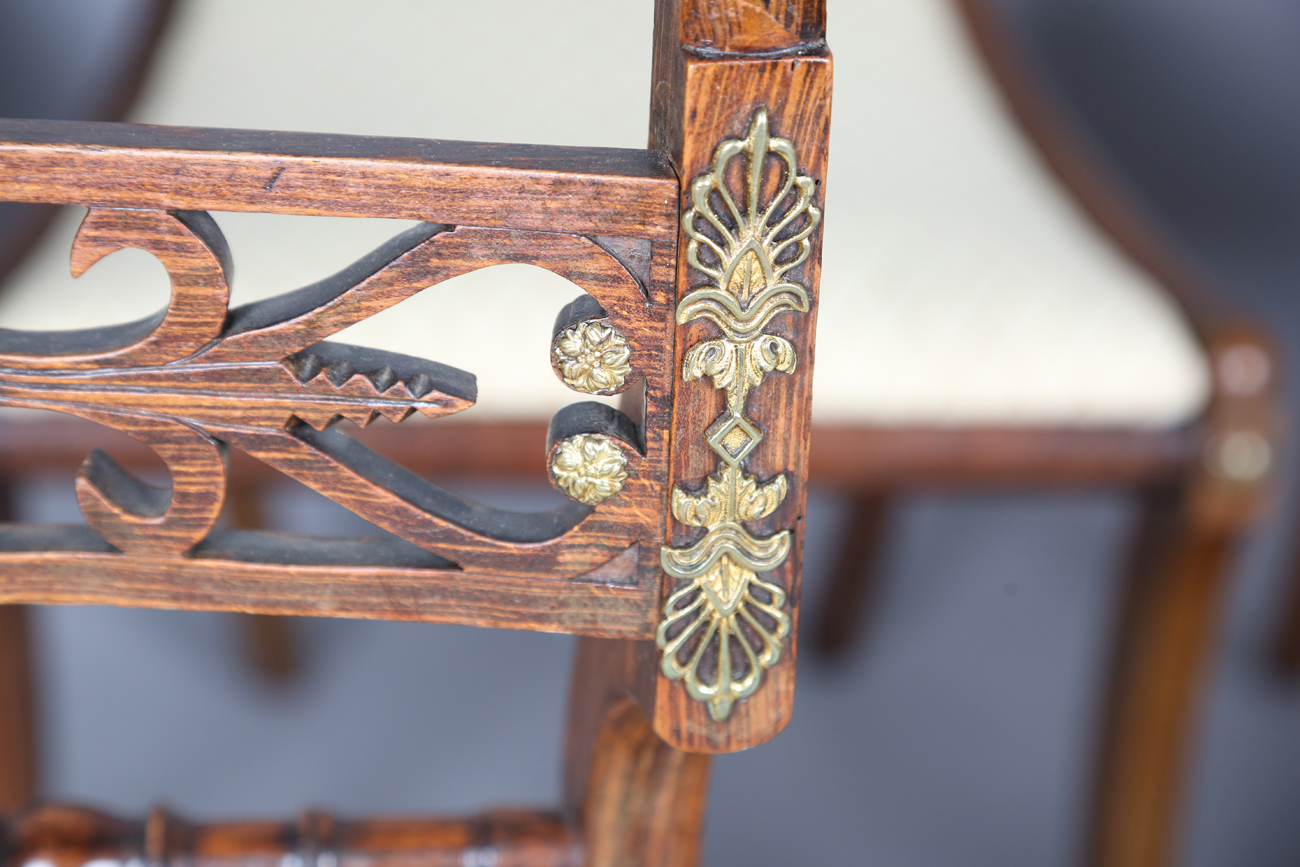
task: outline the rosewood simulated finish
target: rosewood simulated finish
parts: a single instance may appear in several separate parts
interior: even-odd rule
[[[353,217],[387,217],[445,224],[656,239],[675,237],[677,181],[661,154],[649,151],[603,148],[575,148],[318,134],[30,120],[1,120],[0,125],[0,166],[4,167],[0,200],[127,208],[247,211]]]
[[[23,607],[0,605],[0,811],[9,811],[30,802],[38,792],[36,720],[34,702],[33,663],[28,630],[29,614]],[[134,32],[120,32],[112,49],[103,55],[100,64],[82,65],[76,73],[83,85],[93,82],[93,87],[78,89],[81,119],[115,121],[125,116],[142,85],[157,46],[174,9],[174,0],[146,0],[139,5]],[[0,201],[0,282],[4,281],[42,236],[57,213],[55,206]],[[26,74],[6,80],[6,89],[30,97],[37,93],[43,94],[28,105],[39,105],[41,110],[54,109],[44,90],[45,78],[28,67]],[[27,10],[27,18],[36,28],[58,17],[62,11],[51,7]],[[0,482],[0,520],[12,520],[10,488]],[[19,473],[7,473],[5,479],[15,478]]]
[[[700,857],[711,756],[675,749],[657,734],[642,709],[653,696],[658,655],[651,643],[582,638],[578,643],[574,665],[564,763],[564,802],[568,813],[577,817],[586,837],[588,867],[696,867]]]
[[[466,410],[476,398],[473,376],[431,361],[327,343],[322,339],[439,281],[492,263],[521,262],[542,265],[587,289],[603,314],[622,323],[651,402],[646,429],[666,410],[668,387],[664,339],[672,308],[653,302],[651,289],[603,246],[581,236],[421,224],[334,277],[286,295],[226,312],[228,255],[215,223],[202,212],[91,209],[73,245],[74,274],[121,246],[141,247],[161,258],[173,281],[169,310],[153,319],[88,334],[0,332],[0,401],[12,406],[63,411],[121,430],[153,449],[173,473],[171,493],[145,487],[102,452],[93,452],[77,475],[78,500],[96,538],[76,529],[5,528],[1,561],[30,564],[0,592],[0,599],[35,592],[42,602],[99,597],[86,582],[104,581],[106,591],[136,604],[168,604],[145,588],[153,574],[191,598],[186,607],[225,607],[201,593],[203,585],[265,581],[272,592],[317,596],[316,613],[365,613],[367,589],[335,595],[330,588],[373,574],[390,616],[458,622],[461,614],[419,600],[448,578],[480,595],[516,597],[526,609],[530,597],[552,611],[600,594],[611,615],[608,626],[587,625],[594,634],[628,635],[627,623],[645,608],[636,591],[656,584],[652,562],[638,569],[630,550],[653,545],[663,526],[656,507],[667,455],[663,433],[616,426],[571,406],[570,423],[610,437],[621,431],[623,447],[634,456],[619,496],[595,511],[579,505],[544,515],[512,514],[471,504],[370,451],[335,426],[344,418],[362,428],[381,415],[394,424],[417,412],[433,419]],[[402,539],[332,547],[265,534],[211,534],[224,502],[227,453],[231,446],[317,490]],[[386,577],[421,585],[418,574],[430,580],[414,595],[393,596]],[[581,615],[562,624],[541,611],[535,628],[583,628]],[[518,585],[529,580],[561,586],[522,594]],[[239,607],[271,613],[275,605],[256,606],[257,590]],[[299,568],[307,573],[295,588],[291,579]]]
[[[74,276],[124,246],[144,249],[162,263],[173,283],[169,307],[145,321],[75,333],[0,332],[0,405],[60,412],[130,437],[129,449],[91,450],[75,474],[84,527],[0,526],[0,603],[101,604],[403,619],[582,634],[571,705],[564,813],[494,813],[477,819],[340,821],[309,813],[298,823],[191,825],[159,811],[137,824],[70,807],[37,808],[5,823],[3,846],[13,863],[282,863],[286,858],[355,863],[689,867],[698,862],[710,752],[737,750],[773,737],[790,716],[812,346],[830,69],[824,46],[824,7],[816,0],[772,4],[760,14],[748,2],[665,3],[658,4],[651,149],[623,151],[35,121],[0,121],[0,200],[85,205],[89,210],[70,252]],[[695,545],[696,527],[668,520],[671,485],[705,478],[700,444],[722,405],[701,374],[725,390],[725,372],[702,361],[718,320],[685,315],[704,291],[684,261],[682,177],[698,177],[714,147],[748,132],[756,182],[778,191],[751,232],[765,247],[731,252],[722,284],[743,318],[761,311],[756,359],[790,381],[776,388],[753,379],[727,405],[767,438],[746,469],[779,491],[752,528],[784,549],[770,596],[788,592],[782,662],[717,719],[664,674],[654,639],[670,584],[660,569],[661,551]],[[534,451],[524,457],[511,439],[447,421],[475,405],[474,377],[434,361],[331,343],[331,335],[454,275],[505,262],[535,264],[569,279],[583,295],[557,313],[550,354],[558,376],[578,394],[622,394],[624,412],[590,400],[572,404],[542,427],[517,426]],[[230,255],[209,210],[414,219],[420,223],[325,281],[230,310]],[[376,538],[319,539],[258,531],[249,492],[279,472],[303,483],[386,531]],[[484,460],[545,473],[574,502],[544,514],[511,513],[472,503],[424,478],[417,470],[465,470]],[[802,191],[793,220],[776,226],[782,176]],[[171,489],[153,489],[133,475],[144,459],[171,472]],[[765,304],[798,284],[797,325]],[[433,455],[403,464],[382,454],[395,442]],[[81,447],[78,436],[30,445],[46,456]],[[362,430],[381,417],[392,426],[422,415],[409,429]],[[231,478],[249,482],[226,507]],[[787,165],[773,177],[767,146]],[[233,508],[237,530],[215,529]]]
[[[382,867],[490,865],[528,867],[694,867],[698,862],[710,757],[676,751],[656,735],[634,700],[645,662],[655,661],[638,643],[583,638],[576,658],[565,766],[565,810],[502,810],[464,819],[412,818],[338,819],[326,812],[305,812],[294,822],[259,821],[193,824],[157,807],[142,821],[129,821],[75,806],[49,805],[16,812],[0,824],[0,847],[6,867],[156,864],[202,867],[281,867],[289,859],[348,867]]]
[[[1201,450],[1195,428],[1156,431],[1089,429],[985,428],[863,428],[846,425],[817,425],[810,444],[810,482],[839,490],[933,487],[937,488],[1142,485],[1174,479]],[[415,418],[401,425],[376,425],[351,434],[371,449],[426,477],[454,479],[459,476],[537,479],[547,471],[546,453],[531,446],[546,439],[547,422],[505,421],[426,424]],[[124,467],[139,471],[151,466],[152,454],[137,442],[76,419],[0,420],[0,473],[74,471],[92,447],[108,447]],[[237,451],[230,454],[232,493],[239,485],[254,487],[275,482],[277,472]]]
[[[728,393],[726,416],[766,443],[740,478],[770,479],[754,491],[767,506],[735,514],[780,547],[761,558],[774,580],[753,597],[747,581],[713,581],[724,608],[747,599],[732,639],[699,641],[689,666],[664,663],[665,678],[687,680],[697,700],[703,671],[725,672],[727,698],[711,704],[715,724],[758,687],[762,669],[776,665],[797,609],[797,562],[807,450],[807,415],[829,65],[827,56],[704,61],[674,44],[685,71],[682,110],[697,111],[694,93],[736,90],[745,108],[711,113],[677,159],[704,178],[713,151],[750,129],[750,198],[734,197],[753,212],[716,267],[744,335],[716,338],[702,253],[678,263],[672,242],[699,249],[731,216],[680,239],[676,184],[663,156],[641,153],[17,121],[0,124],[0,197],[91,206],[71,251],[74,275],[126,245],[143,248],[161,260],[174,284],[170,308],[149,320],[86,333],[0,333],[0,403],[61,411],[121,430],[151,448],[173,473],[171,491],[150,489],[103,452],[93,451],[76,476],[78,499],[91,530],[13,527],[0,530],[0,563],[15,567],[0,593],[2,601],[86,602],[362,616],[557,629],[604,637],[655,638],[644,601],[665,591],[653,554],[700,545],[682,488],[673,498],[680,525],[669,532],[662,511],[668,479],[701,480],[711,473],[697,444],[721,411],[697,380],[706,375]],[[569,305],[555,351],[573,349],[577,371],[560,370],[572,388],[605,393],[642,382],[644,413],[640,426],[601,404],[574,404],[551,423],[549,474],[576,504],[544,515],[516,515],[468,503],[373,452],[338,428],[341,419],[363,427],[381,415],[395,424],[417,412],[433,419],[466,411],[476,398],[472,376],[433,362],[328,343],[328,336],[442,280],[491,264],[540,264],[587,290],[587,305]],[[229,256],[216,224],[198,207],[355,216],[417,217],[425,221],[328,280],[258,303],[227,311]],[[306,484],[397,537],[332,543],[253,532],[217,532],[232,448]],[[793,645],[769,680],[774,706],[755,705],[755,720],[711,728],[664,685],[655,699],[657,730],[684,747],[726,751],[766,740],[788,719]],[[734,343],[745,360],[731,389],[710,348]],[[758,388],[765,358],[789,383]],[[664,231],[664,195],[671,190],[673,230]],[[712,207],[707,190],[692,206],[697,216]],[[720,446],[737,464],[748,454]],[[673,110],[657,95],[656,112]]]
[[[698,54],[736,55],[786,54],[797,51],[817,51],[825,48],[825,4],[816,0],[771,0],[717,4],[705,11],[706,4],[697,0],[679,0],[683,10],[680,43],[688,50]]]

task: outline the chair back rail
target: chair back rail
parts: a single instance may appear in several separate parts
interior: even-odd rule
[[[237,211],[355,217],[385,217],[457,225],[660,239],[676,236],[677,180],[663,153],[643,150],[461,142],[324,134],[191,128],[89,122],[0,119],[0,200],[126,208]]]
[[[612,637],[651,638],[659,583],[653,555],[662,539],[672,332],[671,285],[678,181],[662,156],[650,152],[543,148],[34,121],[5,121],[0,152],[0,197],[90,206],[72,251],[77,273],[118,248],[141,247],[161,259],[174,285],[170,307],[154,319],[90,332],[0,332],[0,403],[61,411],[120,429],[159,453],[174,476],[170,494],[139,485],[108,456],[93,452],[78,474],[78,496],[91,529],[6,526],[0,563],[14,567],[0,592],[5,601],[54,604],[74,601],[163,607],[410,619],[574,632]],[[640,426],[607,407],[579,403],[555,418],[553,441],[595,434],[627,468],[620,490],[600,507],[578,502],[541,516],[473,505],[372,452],[332,427],[342,418],[364,427],[380,415],[396,423],[417,412],[434,418],[468,409],[476,398],[473,376],[430,361],[327,343],[324,338],[437,282],[491,264],[521,262],[547,267],[589,291],[575,326],[612,328],[631,352],[622,388],[643,387],[648,402]],[[423,223],[326,281],[228,312],[229,253],[216,225],[200,208],[426,219]],[[354,540],[332,544],[266,533],[211,532],[224,504],[229,445],[337,500],[404,541]],[[469,228],[427,221],[433,217],[488,224]]]
[[[310,134],[20,120],[0,121],[0,199],[88,207],[70,254],[74,277],[117,249],[141,248],[163,263],[173,286],[169,306],[146,320],[84,331],[0,333],[0,406],[57,411],[119,430],[151,449],[171,472],[171,489],[154,488],[96,449],[75,474],[84,527],[0,525],[0,603],[99,604],[401,619],[557,631],[630,642],[637,675],[623,685],[672,747],[698,752],[730,751],[764,742],[786,725],[791,711],[809,428],[808,417],[829,117],[830,66],[821,0],[751,3],[662,0],[657,7],[649,150],[566,148]],[[558,377],[581,395],[624,395],[624,410],[585,400],[556,413],[540,449],[552,483],[572,502],[543,514],[511,512],[474,503],[381,456],[340,428],[421,414],[435,420],[472,409],[478,395],[474,375],[431,360],[334,343],[330,336],[442,281],[486,266],[536,264],[574,282],[585,294],[557,313],[550,353]],[[416,225],[326,280],[231,310],[229,250],[209,210],[414,219]],[[374,538],[331,539],[219,528],[233,450],[314,489],[387,532]]]

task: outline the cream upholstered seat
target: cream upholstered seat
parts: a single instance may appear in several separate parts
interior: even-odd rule
[[[1208,367],[1180,313],[1152,280],[1130,263],[1092,223],[1044,164],[1003,103],[953,3],[942,0],[856,0],[836,5],[835,101],[815,381],[814,420],[919,424],[1060,424],[1165,425],[1188,419],[1200,409],[1209,392]]]
[[[953,5],[945,0],[830,0],[836,39],[835,99],[814,402],[815,422],[942,425],[1022,424],[1160,426],[1191,419],[1209,392],[1207,365],[1179,311],[1087,218],[1042,162],[1005,108]],[[429,137],[637,147],[643,146],[651,4],[637,0],[593,0],[588,15],[572,15],[571,45],[530,41],[527,21],[504,34],[492,24],[504,13],[518,20],[550,15],[541,3],[372,4],[359,16],[343,2],[259,3],[254,0],[193,0],[182,5],[134,118],[137,122]],[[561,278],[527,266],[500,266],[448,281],[352,329],[341,339],[433,358],[477,373],[481,403],[460,416],[467,420],[544,417],[578,397],[555,378],[547,360],[551,323],[560,307],[580,292]],[[234,255],[233,304],[292,289],[329,275],[405,226],[394,222],[218,213]],[[116,253],[73,282],[66,263],[77,216],[70,213],[0,296],[0,325],[30,328],[70,328],[102,323],[80,319],[78,296],[112,293],[122,322],[153,313],[166,299],[163,270],[142,253]]]

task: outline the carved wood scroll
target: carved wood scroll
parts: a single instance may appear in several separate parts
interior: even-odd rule
[[[592,224],[590,202],[578,201],[571,221],[550,201],[552,232],[420,223],[327,280],[253,304],[227,310],[230,254],[215,222],[203,211],[121,205],[194,199],[157,165],[176,163],[177,155],[0,141],[0,198],[65,201],[76,196],[69,184],[84,183],[89,210],[73,244],[73,276],[120,248],[142,248],[163,262],[173,284],[170,306],[149,320],[83,332],[32,333],[0,330],[0,405],[55,410],[119,429],[156,451],[172,474],[170,491],[143,484],[100,450],[89,455],[75,479],[78,502],[90,530],[0,526],[0,601],[72,601],[391,617],[562,630],[617,637],[651,638],[660,582],[655,551],[665,532],[668,416],[673,375],[673,242],[566,233],[566,222]],[[548,444],[553,481],[574,502],[547,513],[512,513],[475,504],[372,452],[337,427],[343,418],[363,428],[380,417],[397,424],[416,414],[436,420],[472,409],[477,397],[473,375],[430,360],[332,343],[329,336],[445,279],[502,262],[535,264],[569,279],[588,293],[559,313],[552,362],[571,389],[599,395],[644,388],[646,418],[639,424],[602,403],[576,403],[553,418]],[[227,454],[233,447],[345,506],[390,535],[378,539],[315,541],[257,533],[213,532],[225,499]],[[263,152],[243,162],[277,162],[277,177],[294,177],[295,205],[276,204],[275,184],[266,185],[266,210],[330,213],[377,207],[369,191],[344,204],[332,178],[309,178],[320,160]],[[675,199],[676,178],[662,169],[606,186],[648,199],[643,213]],[[110,163],[136,186],[105,191],[103,176],[33,171],[61,160]],[[500,187],[511,169],[461,166],[452,186],[464,190],[475,174]],[[238,157],[198,150],[191,157],[200,175],[211,162]],[[515,170],[515,187],[538,187],[538,169]],[[414,176],[422,166],[392,159],[389,172]],[[428,355],[437,358],[438,334],[431,330]],[[590,164],[608,166],[608,156],[598,153]],[[309,207],[315,182],[321,208]]]

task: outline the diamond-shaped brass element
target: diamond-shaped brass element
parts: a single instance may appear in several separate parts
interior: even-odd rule
[[[722,438],[721,443],[726,449],[734,455],[740,452],[749,441],[749,436],[738,426],[734,427]]]
[[[728,463],[733,465],[738,464],[763,440],[763,433],[745,417],[726,412],[707,431],[707,440],[712,448]]]

